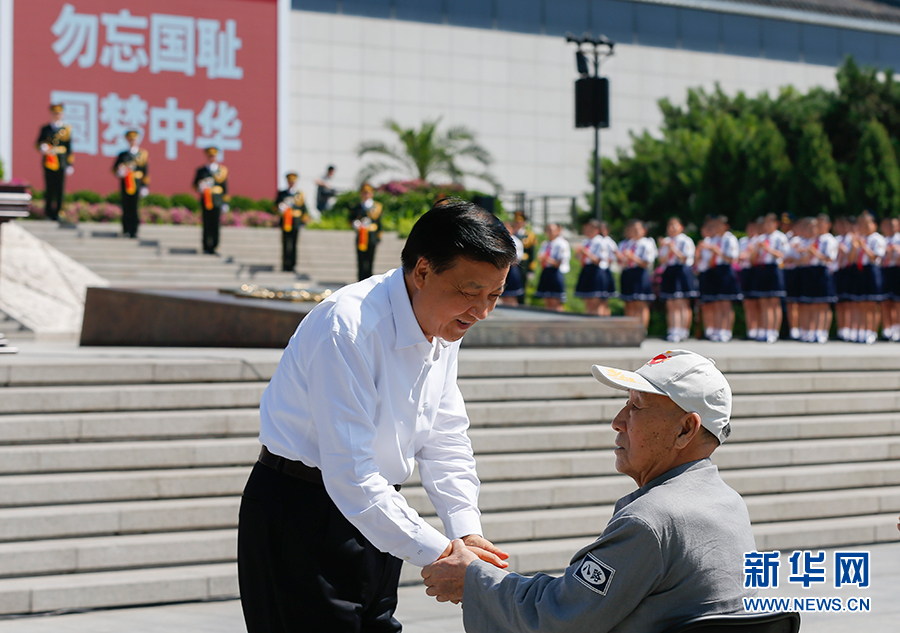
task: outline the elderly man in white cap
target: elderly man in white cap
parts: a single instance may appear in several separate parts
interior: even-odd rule
[[[480,561],[459,541],[454,541],[451,555],[423,569],[427,593],[442,601],[463,602],[464,625],[467,632],[548,631],[639,633],[657,632],[698,615],[743,612],[742,598],[755,595],[755,589],[744,589],[743,554],[756,549],[747,510],[739,494],[725,484],[708,457],[729,436],[732,395],[728,382],[711,360],[689,351],[676,350],[656,356],[635,372],[594,365],[591,372],[600,382],[630,394],[625,406],[614,419],[616,470],[633,478],[639,488],[616,503],[614,514],[599,538],[576,553],[564,575],[557,577],[541,574],[529,577],[507,572]]]

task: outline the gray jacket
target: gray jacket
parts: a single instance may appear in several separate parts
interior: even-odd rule
[[[708,458],[676,467],[618,501],[612,518],[598,540],[575,553],[563,577],[540,574],[530,577],[505,572],[483,561],[472,562],[467,569],[463,601],[464,627],[470,633],[504,631],[654,633],[690,617],[703,614],[743,612],[742,597],[756,595],[756,590],[743,588],[743,553],[756,550],[746,506],[738,493],[725,484]]]

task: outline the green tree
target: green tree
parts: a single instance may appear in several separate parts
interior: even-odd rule
[[[696,220],[707,215],[724,215],[733,218],[739,202],[737,195],[743,188],[743,176],[746,161],[743,150],[744,140],[744,130],[739,126],[735,117],[730,114],[721,114],[714,122],[710,139],[710,148],[706,155],[696,201]]]
[[[435,177],[442,176],[449,177],[454,184],[463,184],[464,176],[472,176],[489,183],[499,190],[500,186],[494,177],[486,170],[493,161],[489,152],[476,141],[474,132],[463,126],[452,127],[445,132],[438,131],[440,119],[433,121],[424,121],[419,129],[403,128],[394,120],[386,120],[385,127],[397,135],[400,145],[390,145],[380,141],[364,141],[358,148],[358,157],[375,154],[379,159],[364,165],[358,174],[360,184],[382,173],[402,173],[414,179],[432,182]],[[482,167],[482,171],[475,171],[462,166],[463,161],[474,162]]]
[[[836,214],[842,211],[845,202],[844,189],[838,174],[830,143],[820,123],[812,121],[802,127],[798,150],[791,176],[790,207],[795,213],[805,215],[815,215],[821,213]]]
[[[787,153],[786,141],[773,121],[768,118],[760,120],[755,117],[745,117],[742,121],[749,131],[742,149],[746,165],[737,213],[732,218],[732,223],[735,227],[742,228],[751,220],[772,211],[778,211],[786,208],[789,198],[789,190],[792,165]]]
[[[4,176],[4,171],[2,158],[0,158],[0,180],[3,180]]]
[[[849,171],[847,194],[848,208],[854,212],[864,209],[870,209],[878,214],[897,215],[900,210],[900,171],[894,149],[885,127],[873,118],[865,126],[856,154],[856,158]]]

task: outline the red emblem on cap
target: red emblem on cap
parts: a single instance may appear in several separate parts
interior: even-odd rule
[[[646,363],[648,365],[653,365],[658,364],[664,362],[670,358],[670,352],[665,353],[656,356]]]

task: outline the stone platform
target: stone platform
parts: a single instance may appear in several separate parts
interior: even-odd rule
[[[304,316],[317,304],[313,301],[293,301],[239,297],[210,290],[177,290],[88,288],[80,344],[87,346],[243,347],[283,348]],[[612,347],[639,346],[644,338],[643,328],[637,319],[625,317],[603,318],[552,312],[539,309],[498,306],[486,320],[474,326],[464,339],[465,347]]]

